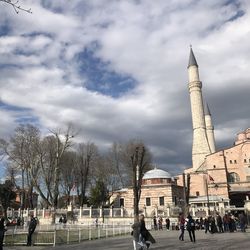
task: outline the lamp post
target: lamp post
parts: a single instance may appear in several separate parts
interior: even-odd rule
[[[219,186],[217,185],[219,184],[215,184],[214,186],[215,190],[215,195],[216,199],[215,206],[215,210],[218,210],[216,208],[218,204],[218,200],[217,191]]]
[[[139,165],[137,165],[136,168],[136,177],[137,187],[139,183]]]
[[[206,176],[206,189],[207,193],[206,191],[207,201],[208,213],[209,217],[211,213],[210,210],[209,197],[208,186],[208,176]]]

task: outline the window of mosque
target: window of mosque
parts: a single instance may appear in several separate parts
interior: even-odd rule
[[[237,160],[234,160],[234,163],[237,163]]]
[[[177,198],[178,197],[174,196],[173,195],[172,200],[175,205],[177,205]]]
[[[159,204],[160,206],[164,206],[164,197],[159,197]]]
[[[247,159],[244,159],[244,163],[247,163]]]
[[[196,191],[196,196],[200,196],[200,192],[198,191]]]
[[[240,178],[238,174],[234,172],[232,172],[228,174],[228,182],[232,183],[237,182],[241,181],[240,180]]]
[[[151,206],[151,198],[147,197],[146,198],[146,206]]]
[[[124,207],[124,198],[120,198],[120,207]]]
[[[216,168],[216,165],[213,165],[213,168]]]
[[[234,163],[232,161],[232,160],[230,160],[230,164]]]

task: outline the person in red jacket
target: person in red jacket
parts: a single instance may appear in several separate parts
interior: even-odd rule
[[[183,214],[182,212],[179,216],[179,225],[181,233],[179,237],[179,240],[184,241],[184,237],[185,225],[185,219]]]

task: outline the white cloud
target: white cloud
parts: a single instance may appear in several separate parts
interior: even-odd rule
[[[235,87],[243,90],[236,93],[244,95],[249,85],[248,71],[250,64],[248,57],[250,32],[249,23],[249,3],[242,1],[240,6],[232,2],[225,5],[226,1],[132,1],[106,1],[28,1],[23,2],[32,8],[33,15],[21,13],[17,15],[6,7],[0,9],[0,22],[8,26],[9,32],[0,38],[0,61],[1,65],[0,96],[3,102],[11,105],[30,108],[43,127],[57,127],[71,121],[81,128],[81,138],[94,141],[104,147],[116,140],[126,140],[132,138],[141,138],[150,146],[155,156],[155,161],[161,166],[169,166],[171,172],[176,172],[175,166],[189,166],[191,161],[191,118],[187,86],[187,77],[188,45],[192,43],[199,64],[204,93],[209,101],[213,100],[212,105],[216,122],[218,144],[233,141],[234,133],[250,122],[248,114],[244,109],[236,116],[231,115],[232,111],[237,109],[231,97]],[[134,78],[137,82],[135,88],[117,98],[86,90],[87,76],[79,72],[82,66],[76,58],[85,48],[98,44],[94,55],[107,63],[107,69]],[[5,120],[0,132],[1,136],[6,134],[14,127],[16,114],[0,109]],[[236,97],[239,106],[248,105],[240,95]],[[246,13],[242,16],[229,22],[241,10]],[[218,112],[223,110],[223,116]]]

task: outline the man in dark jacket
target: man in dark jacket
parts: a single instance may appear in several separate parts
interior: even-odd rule
[[[32,240],[32,234],[33,234],[35,230],[37,225],[37,221],[34,217],[33,215],[30,216],[31,218],[29,225],[28,232],[27,242],[27,246],[31,246]]]
[[[165,221],[166,223],[166,228],[169,232],[170,226],[170,219],[168,218],[167,217]]]
[[[196,242],[195,233],[195,221],[193,219],[191,215],[190,215],[186,218],[188,219],[186,229],[187,227],[187,231],[188,231],[191,242],[195,242],[194,243]]]
[[[4,249],[3,248],[3,243],[5,231],[6,231],[4,221],[5,221],[3,217],[0,219],[0,250]]]
[[[224,232],[223,229],[223,223],[222,218],[219,214],[217,217],[217,224],[219,229],[219,233],[223,233]]]

